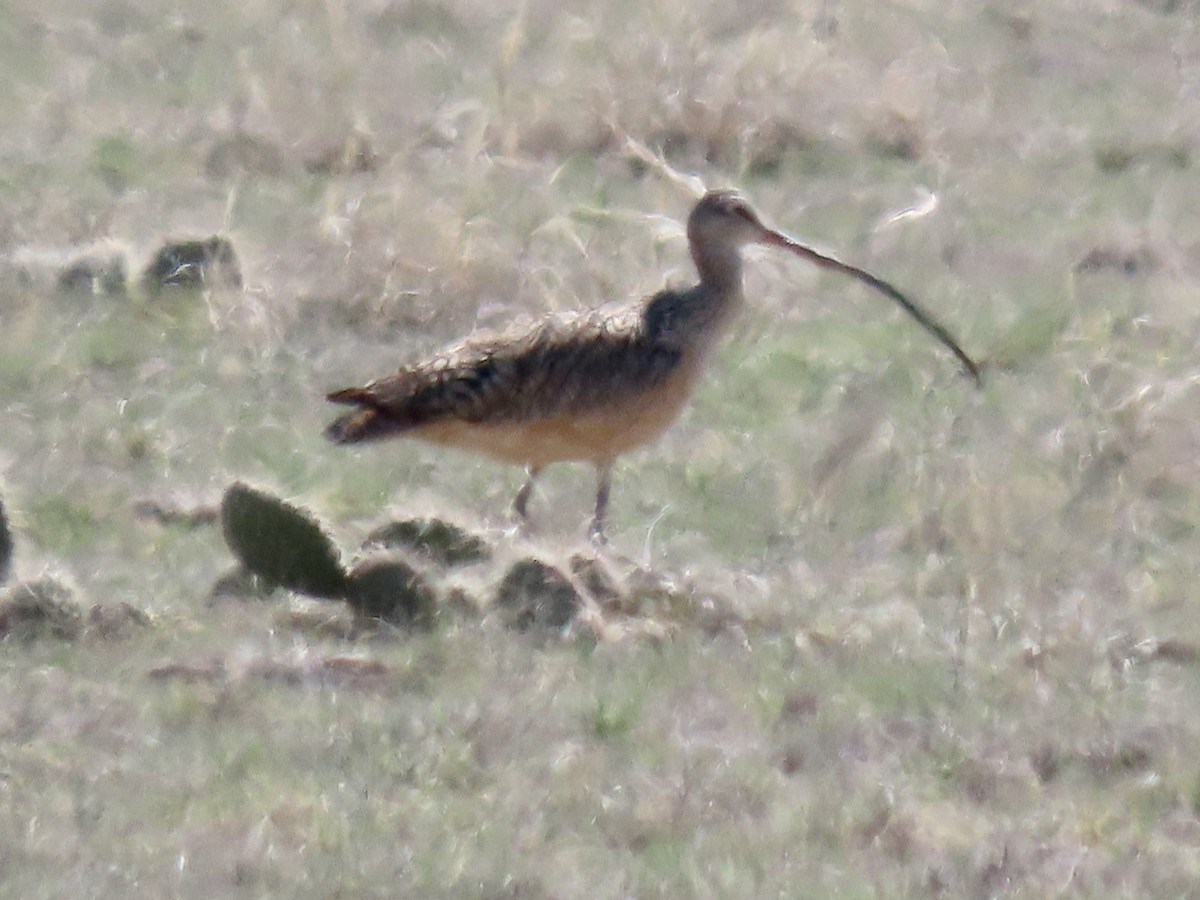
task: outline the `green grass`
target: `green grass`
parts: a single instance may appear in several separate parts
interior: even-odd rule
[[[1200,397],[1194,383],[1197,134],[1184,101],[1195,60],[1185,5],[1126,3],[1095,10],[1064,0],[1020,10],[913,4],[603,4],[566,12],[551,4],[248,4],[168,17],[141,0],[92,6],[65,1],[0,11],[0,397],[0,491],[16,538],[15,581],[60,574],[75,590],[85,625],[79,640],[0,639],[0,890],[11,896],[749,897],[1190,896],[1199,877],[1195,561],[1200,550]],[[747,263],[748,310],[683,419],[657,444],[617,465],[612,549],[669,579],[619,641],[516,633],[496,620],[447,617],[430,633],[313,625],[336,610],[283,594],[246,602],[208,598],[233,561],[216,528],[155,523],[136,514],[136,500],[212,505],[236,478],[264,486],[319,515],[348,556],[370,529],[395,518],[444,515],[501,543],[500,562],[444,577],[442,586],[485,601],[522,547],[500,533],[522,473],[413,444],[343,449],[323,442],[324,391],[384,373],[465,333],[525,315],[634,298],[693,277],[679,225],[691,198],[621,149],[626,133],[712,186],[739,184],[768,220],[894,282],[937,313],[988,368],[978,392],[939,346],[876,296],[786,258],[756,253]],[[56,267],[101,240],[124,248],[134,278],[163,239],[228,234],[240,257],[246,291],[96,297],[55,292]],[[533,503],[539,554],[559,563],[582,546],[593,486],[586,467],[551,469]],[[212,148],[245,135],[280,163],[208,174]],[[341,175],[320,163],[355,134],[367,136],[375,168]],[[105,632],[91,616],[124,602],[149,612],[152,624]],[[938,198],[932,214],[882,225],[928,190]]]

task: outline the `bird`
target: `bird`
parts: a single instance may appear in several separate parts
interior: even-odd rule
[[[548,465],[561,462],[589,462],[596,471],[595,507],[588,534],[594,542],[605,543],[613,464],[621,456],[658,438],[679,416],[693,394],[716,345],[727,332],[743,306],[742,249],[752,243],[785,249],[826,269],[852,276],[892,299],[955,355],[977,385],[982,371],[942,324],[885,280],[804,245],[763,223],[739,191],[710,190],[696,203],[687,220],[688,245],[700,281],[691,288],[663,290],[634,305],[549,316],[522,329],[474,335],[443,352],[362,386],[334,390],[326,400],[355,407],[329,424],[325,436],[335,444],[351,444],[401,436],[465,450],[526,468],[527,476],[512,506],[521,524],[528,526],[528,505],[539,476]]]

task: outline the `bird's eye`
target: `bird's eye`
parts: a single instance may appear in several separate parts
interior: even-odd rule
[[[739,217],[747,221],[753,221],[753,215],[745,204],[741,203],[735,203],[730,208],[730,212]]]

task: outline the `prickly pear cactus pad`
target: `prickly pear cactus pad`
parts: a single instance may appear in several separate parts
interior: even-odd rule
[[[414,624],[427,626],[432,624],[435,613],[436,596],[426,579],[410,565],[398,559],[383,557],[364,561],[356,566],[348,576],[347,602],[357,613],[397,624]]]
[[[483,538],[473,534],[455,523],[436,518],[416,518],[392,522],[374,530],[366,539],[365,544],[393,548],[399,548],[416,554],[429,562],[448,567],[473,564],[490,560],[493,550]]]
[[[346,578],[337,548],[313,516],[278,498],[237,481],[227,489],[222,501],[221,514],[224,537],[231,550],[246,568],[268,583],[315,597],[337,599],[345,596]]]
[[[573,618],[581,605],[581,597],[569,578],[553,565],[532,557],[517,561],[507,571],[497,591],[496,602],[506,612],[509,624],[520,629],[543,627],[556,629],[565,627]]]

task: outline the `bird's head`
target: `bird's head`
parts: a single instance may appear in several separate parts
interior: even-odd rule
[[[765,226],[742,195],[734,190],[715,190],[707,193],[695,206],[688,219],[687,234],[692,246],[737,248],[750,243],[778,244],[782,235]]]
[[[853,277],[896,302],[924,328],[952,351],[977,384],[981,383],[980,366],[964,352],[950,333],[926,311],[891,285],[863,270],[815,250],[764,224],[739,192],[732,190],[714,190],[704,195],[691,212],[686,226],[692,255],[703,283],[714,285],[740,284],[740,247],[754,243],[785,249],[823,268]]]

